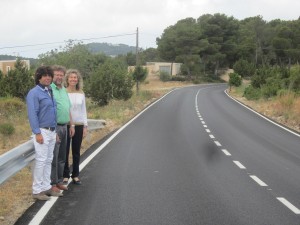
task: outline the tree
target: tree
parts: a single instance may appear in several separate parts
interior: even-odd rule
[[[233,66],[234,71],[239,74],[243,77],[250,77],[254,75],[255,73],[255,65],[253,63],[249,63],[247,60],[241,59],[237,61]]]
[[[230,73],[229,76],[229,82],[230,90],[231,92],[231,87],[234,86],[238,87],[239,86],[241,85],[242,81],[242,79],[240,75],[236,73]]]
[[[10,96],[17,97],[21,99],[24,99],[28,92],[34,85],[34,81],[31,72],[24,64],[20,59],[17,59],[14,69],[9,71],[7,75],[3,77],[0,81],[0,85],[1,89],[0,94],[2,96]]]
[[[161,58],[167,61],[183,63],[189,77],[194,74],[194,70],[195,66],[200,66],[200,59],[199,55],[200,47],[200,31],[197,26],[195,19],[191,18],[187,18],[177,22],[174,26],[171,26],[164,30],[162,37],[157,39],[158,50]]]
[[[147,68],[143,68],[143,67],[139,65],[137,66],[136,66],[132,74],[133,79],[136,83],[136,88],[138,94],[139,92],[139,83],[144,81],[146,78],[148,74]]]
[[[133,83],[131,76],[128,74],[126,66],[119,62],[115,60],[110,59],[105,61],[105,63],[99,66],[91,75],[88,79],[86,84],[86,88],[85,88],[87,96],[91,98],[94,102],[101,106],[107,105],[111,99],[125,100],[129,99],[132,95],[132,91]]]

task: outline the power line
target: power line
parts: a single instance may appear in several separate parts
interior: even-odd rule
[[[5,49],[18,48],[31,47],[45,45],[59,44],[67,42],[65,41],[62,41],[58,42],[54,42],[42,43],[36,44],[20,45],[14,46],[0,47],[0,49]],[[94,40],[108,38],[119,37],[132,35],[136,35],[136,33],[129,33],[127,34],[123,34],[107,36],[99,37],[95,38],[91,38],[79,39],[80,40],[76,39],[71,39],[69,40],[79,41],[83,41]]]

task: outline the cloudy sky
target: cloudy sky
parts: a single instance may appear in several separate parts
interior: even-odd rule
[[[269,21],[274,19],[289,20],[297,20],[300,15],[300,0],[105,0],[1,0],[0,3],[0,54],[18,55],[28,57],[36,57],[40,54],[65,45],[65,41],[70,39],[77,40],[84,40],[84,43],[95,42],[105,42],[115,44],[121,43],[132,46],[136,46],[136,32],[138,26],[139,30],[139,46],[145,49],[151,47],[156,47],[156,38],[161,36],[165,28],[175,24],[179,20],[191,17],[196,19],[204,14],[210,14],[221,13],[235,18],[240,20],[249,17],[261,15],[265,21]]]

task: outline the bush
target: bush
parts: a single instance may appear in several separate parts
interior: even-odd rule
[[[243,96],[248,100],[257,100],[261,97],[261,93],[260,89],[256,88],[254,88],[254,87],[250,85],[251,86],[249,86],[246,88],[245,88]]]
[[[129,99],[133,95],[132,89],[133,85],[132,78],[127,72],[127,68],[122,65],[116,61],[108,60],[103,64],[96,70],[90,76],[86,86],[86,91],[87,97],[91,97],[92,101],[96,103],[97,105],[102,106],[107,105],[111,99],[125,100]]]
[[[20,111],[25,110],[25,104],[21,99],[14,97],[6,97],[4,98],[0,98],[0,114],[5,116],[15,114],[15,113]]]
[[[164,71],[160,71],[159,77],[161,81],[166,82],[166,81],[170,81],[171,80],[171,76],[168,72]]]
[[[0,124],[0,133],[5,136],[9,136],[13,134],[15,131],[15,130],[14,126],[10,123],[2,123],[4,124]]]
[[[250,63],[246,60],[241,59],[237,61],[233,66],[234,71],[239,74],[243,77],[249,77],[255,74],[255,65],[252,63]]]
[[[242,81],[242,79],[240,75],[236,73],[230,73],[229,76],[229,85],[232,86],[239,87],[241,85]]]
[[[175,75],[177,76],[172,76],[171,79],[171,81],[179,81],[183,82],[187,80],[185,76]]]

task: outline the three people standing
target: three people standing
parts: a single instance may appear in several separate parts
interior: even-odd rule
[[[82,79],[80,73],[76,70],[67,70],[67,89],[64,87],[63,82],[66,71],[64,67],[60,66],[40,66],[35,73],[35,80],[36,86],[30,90],[26,98],[29,121],[33,135],[33,140],[35,151],[35,165],[33,171],[33,180],[32,191],[34,199],[46,201],[50,199],[49,195],[59,197],[64,195],[60,191],[69,189],[64,185],[70,176],[69,163],[68,159],[69,157],[70,145],[72,145],[73,164],[72,177],[74,184],[80,184],[79,175],[80,150],[83,137],[87,135],[87,118],[85,100],[85,96],[82,90]]]

